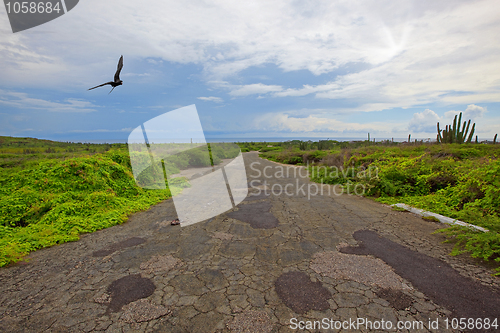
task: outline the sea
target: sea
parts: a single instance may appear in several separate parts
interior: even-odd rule
[[[226,142],[283,142],[295,140],[308,141],[331,140],[335,140],[340,142],[345,141],[361,141],[366,140],[366,137],[341,137],[343,138],[335,137],[330,138],[322,137],[246,137],[206,137],[205,139],[207,143]],[[93,143],[97,144],[110,143],[126,143],[126,140],[85,140],[78,142],[87,143]],[[376,142],[387,140],[393,140],[396,142],[402,142],[407,140],[407,138],[375,138]]]

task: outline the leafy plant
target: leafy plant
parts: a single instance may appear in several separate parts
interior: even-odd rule
[[[149,191],[138,187],[132,174],[128,152],[111,150],[106,153],[65,159],[41,159],[31,166],[25,166],[22,170],[12,169],[0,169],[0,267],[20,260],[31,251],[56,244],[77,240],[80,234],[94,231],[124,222],[131,213],[148,208],[152,205],[171,196],[170,189]],[[187,186],[181,182],[179,188]]]

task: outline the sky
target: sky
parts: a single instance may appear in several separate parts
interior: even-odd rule
[[[452,123],[454,115],[463,112],[463,118],[476,123],[476,132],[480,140],[492,139],[500,130],[500,4],[497,0],[335,1],[291,0],[261,1],[187,1],[83,0],[66,14],[45,24],[12,34],[5,6],[0,11],[0,135],[41,138],[64,141],[126,141],[132,130],[150,119],[181,107],[195,104],[206,138],[303,138],[308,137],[345,139],[360,138],[407,138],[436,139],[436,122],[443,126]],[[110,86],[90,90],[86,89],[112,80],[120,55],[125,58],[121,78],[124,83],[109,94]]]

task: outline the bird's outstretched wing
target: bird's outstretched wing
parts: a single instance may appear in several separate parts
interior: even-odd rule
[[[87,89],[90,90],[100,87],[110,84],[110,85],[115,82],[109,81],[111,82],[104,83],[100,85]]]
[[[123,66],[123,55],[122,55],[119,60],[117,67],[117,70],[114,77],[114,81],[116,82],[120,81],[120,80],[119,76]]]

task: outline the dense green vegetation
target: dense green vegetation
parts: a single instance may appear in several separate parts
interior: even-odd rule
[[[89,144],[56,142],[26,138],[0,137],[0,267],[20,260],[28,253],[34,250],[65,242],[77,240],[82,233],[88,233],[124,222],[131,213],[146,209],[180,191],[189,184],[180,178],[172,189],[165,183],[162,190],[148,190],[137,186],[132,171],[127,144]],[[203,154],[203,148],[178,153],[174,152],[164,165],[168,173],[175,173],[188,167],[208,166],[213,161],[216,165],[221,159],[235,157],[239,152],[238,148],[229,144],[212,144],[209,148],[211,155]],[[145,159],[137,161],[150,164],[150,156],[145,152],[138,152]],[[146,182],[151,173],[143,172],[138,177]],[[157,182],[164,179],[161,175],[150,182]]]
[[[274,150],[276,149],[275,146],[281,143],[272,143],[260,142],[256,142],[250,141],[252,142],[238,142],[237,144],[240,148],[242,152],[259,151]],[[268,146],[272,146],[273,147],[268,147]]]
[[[262,153],[261,156],[278,162],[296,164],[308,164],[311,180],[321,183],[332,184],[340,184],[351,193],[360,193],[387,204],[404,203],[490,229],[488,234],[461,227],[441,229],[456,244],[453,254],[469,252],[475,257],[500,262],[500,146],[488,144],[393,144],[387,142],[370,146],[366,141],[357,143],[358,148],[341,148],[337,142],[333,149],[325,151],[301,151],[299,145],[275,151]]]
[[[145,168],[138,178],[141,185],[156,185],[149,188],[167,188],[162,190],[148,190],[135,185],[127,144],[96,144],[57,142],[27,138],[0,137],[0,267],[20,260],[30,251],[60,243],[77,240],[80,234],[94,231],[124,222],[131,213],[146,209],[190,185],[181,178],[173,189],[158,183],[157,172],[176,173],[185,168],[218,164],[222,159],[235,157],[239,150],[232,144],[210,144],[208,158],[205,147],[186,150],[169,147],[171,155],[163,164]],[[475,257],[500,262],[500,146],[488,144],[404,144],[385,141],[375,143],[368,141],[342,142],[327,140],[317,142],[294,140],[286,142],[252,142],[238,143],[242,151],[260,151],[260,156],[281,163],[307,165],[313,181],[331,184],[341,184],[352,193],[356,190],[383,203],[391,204],[401,202],[487,228],[492,231],[486,234],[460,227],[441,229],[456,245],[453,254],[469,252]],[[149,166],[150,157],[147,151],[132,152],[136,164]]]

